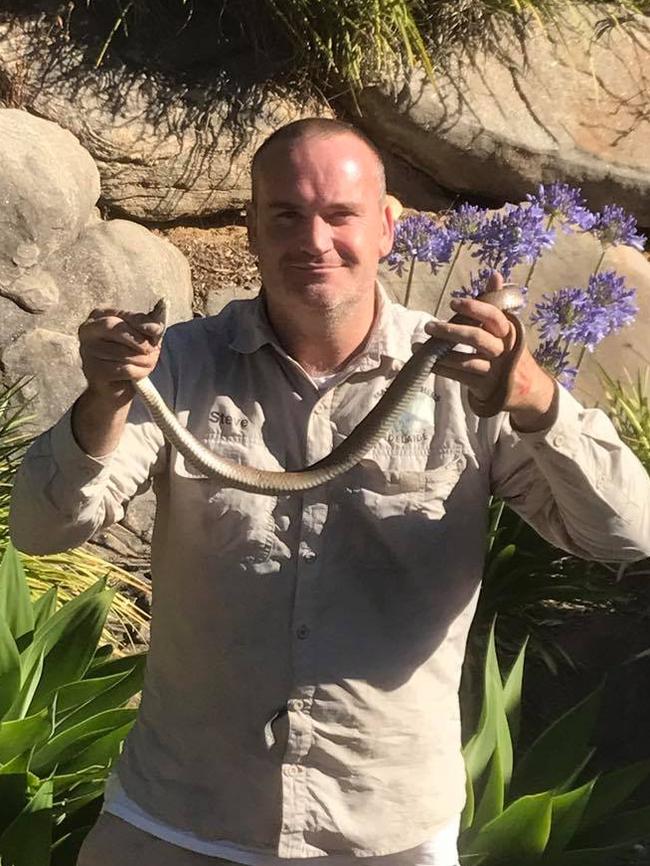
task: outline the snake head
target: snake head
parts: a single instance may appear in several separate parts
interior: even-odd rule
[[[164,297],[160,297],[150,312],[144,318],[143,324],[147,325],[147,329],[151,329],[152,335],[155,328],[155,340],[161,340],[167,328],[169,309],[168,300]]]
[[[515,283],[504,283],[501,275],[494,271],[490,276],[487,282],[486,290],[477,296],[477,300],[494,305],[504,312],[510,312],[515,313],[525,305],[525,299],[520,287]]]

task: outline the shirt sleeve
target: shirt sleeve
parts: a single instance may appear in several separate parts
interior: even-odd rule
[[[557,416],[547,431],[528,433],[514,430],[505,415],[496,440],[491,472],[492,492],[504,500],[548,541],[582,558],[600,561],[634,561],[650,555],[650,477],[638,459],[620,439],[612,423],[602,410],[585,408],[558,384]]]
[[[93,457],[85,453],[76,442],[71,427],[72,408],[51,428],[40,435],[29,448],[19,468],[13,485],[9,519],[10,536],[15,546],[23,552],[38,555],[60,552],[82,544],[96,532],[120,520],[130,499],[149,485],[151,476],[163,471],[167,458],[165,441],[158,427],[154,424],[141,400],[136,396],[129,413],[126,426],[118,447],[107,456]],[[164,346],[159,361],[150,378],[168,404],[173,405],[172,378],[168,356]]]

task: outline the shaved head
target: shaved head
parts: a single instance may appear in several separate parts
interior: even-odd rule
[[[371,140],[362,132],[353,126],[338,120],[316,117],[311,117],[295,121],[279,128],[266,139],[254,154],[251,167],[252,189],[252,199],[254,204],[260,176],[263,172],[267,158],[277,148],[283,146],[289,149],[292,144],[308,138],[326,139],[343,136],[351,136],[365,145],[373,156],[376,163],[379,192],[379,198],[383,199],[386,193],[385,169],[380,152]]]

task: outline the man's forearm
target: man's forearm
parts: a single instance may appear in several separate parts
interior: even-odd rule
[[[124,431],[130,407],[133,400],[133,393],[126,392],[119,396],[106,394],[88,388],[77,400],[72,410],[71,423],[73,435],[80,448],[87,454],[94,457],[106,456],[116,449]]]

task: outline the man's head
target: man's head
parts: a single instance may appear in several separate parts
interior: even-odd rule
[[[379,153],[363,134],[343,123],[319,118],[296,121],[278,130],[256,152],[252,165],[253,199],[248,214],[249,235],[252,249],[257,254],[267,299],[271,307],[341,313],[374,301],[374,286],[379,259],[391,250],[393,219],[386,201],[384,171]]]

